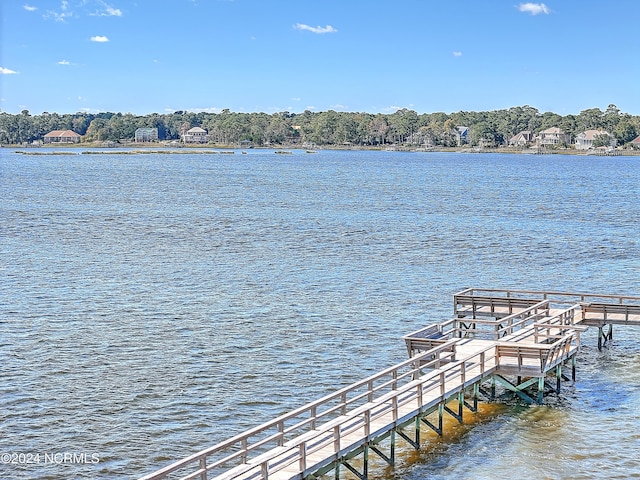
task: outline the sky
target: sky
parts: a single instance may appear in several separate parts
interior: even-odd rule
[[[292,112],[335,110],[353,112],[392,113],[403,107],[421,113],[496,110],[525,105],[565,115],[614,104],[624,113],[640,115],[640,0],[550,0],[546,3],[507,0],[14,0],[0,1],[0,111],[16,114],[26,109],[31,113],[121,112],[141,115],[179,111]]]

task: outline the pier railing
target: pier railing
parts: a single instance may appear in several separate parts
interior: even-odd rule
[[[293,411],[186,458],[144,477],[143,480],[156,480],[172,478],[177,474],[182,480],[206,478],[225,472],[233,474],[229,478],[235,478],[240,474],[244,479],[249,472],[255,470],[257,478],[264,474],[266,469],[272,469],[274,452],[279,454],[279,468],[292,463],[305,464],[308,454],[325,447],[326,442],[340,442],[336,434],[345,435],[345,430],[359,424],[370,430],[372,421],[390,409],[393,415],[398,415],[398,409],[410,399],[437,390],[440,395],[446,393],[445,384],[458,377],[464,386],[468,373],[475,368],[480,374],[484,374],[487,357],[493,358],[493,351],[451,362],[452,341],[443,344]],[[353,416],[351,427],[344,420]],[[443,361],[443,357],[447,357],[447,366],[441,368]]]
[[[518,330],[533,324],[550,316],[550,300],[541,300],[524,309],[498,319],[486,317],[482,318],[454,318],[439,323],[435,323],[404,336],[410,356],[417,352],[424,351],[444,343],[453,338],[461,338],[465,337],[482,338],[497,340]]]
[[[636,325],[640,324],[640,299],[637,304],[633,305],[627,304],[620,304],[590,303],[582,306],[582,322],[587,325],[603,325],[608,323],[623,324],[631,324]]]
[[[538,403],[542,403],[546,376],[554,369],[559,392],[563,364],[572,361],[572,376],[575,380],[575,358],[580,345],[580,333],[590,325],[598,325],[602,336],[602,323],[640,324],[640,297],[613,295],[522,290],[480,289],[469,288],[454,295],[456,318],[427,326],[404,337],[410,355],[409,359],[275,419],[145,476],[140,480],[162,480],[171,478],[207,480],[289,478],[304,478],[325,472],[363,452],[366,463],[367,450],[395,432],[408,439],[401,429],[422,417],[429,424],[425,416],[436,410],[449,411],[445,404],[457,394],[460,407],[459,422],[462,417],[465,389],[473,385],[475,402],[480,384],[490,378],[530,403],[537,401],[524,390],[538,382]]]
[[[464,301],[466,299],[476,297],[485,297],[490,298],[495,301],[501,297],[511,299],[549,300],[556,303],[572,304],[577,303],[591,303],[616,304],[622,305],[627,304],[640,305],[640,297],[634,296],[585,293],[580,293],[549,291],[508,289],[475,288],[471,287],[454,294],[454,305],[458,305],[458,300]]]

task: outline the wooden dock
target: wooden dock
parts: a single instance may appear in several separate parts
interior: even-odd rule
[[[449,414],[462,424],[465,410],[476,412],[481,393],[495,398],[496,385],[512,392],[527,403],[542,403],[547,391],[559,392],[562,380],[570,380],[563,372],[563,367],[570,363],[573,381],[576,374],[576,358],[580,345],[580,333],[590,327],[598,327],[598,348],[612,339],[613,325],[640,325],[640,297],[552,292],[468,288],[454,295],[454,315],[452,319],[429,325],[404,337],[409,359],[318,400],[143,477],[141,480],[179,479],[218,480],[245,479],[311,479],[333,471],[337,479],[342,466],[362,480],[368,478],[369,455],[373,454],[394,466],[396,438],[400,437],[416,449],[420,448],[420,427],[423,423],[442,436],[443,416]],[[360,459],[360,471],[349,462],[356,457]]]

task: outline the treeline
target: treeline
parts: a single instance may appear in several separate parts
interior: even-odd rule
[[[52,130],[72,130],[83,136],[83,142],[106,141],[120,142],[133,140],[136,129],[143,127],[158,128],[159,140],[178,140],[185,131],[195,126],[207,129],[212,144],[233,145],[245,140],[257,145],[283,145],[295,143],[319,145],[348,145],[363,146],[406,145],[457,146],[456,126],[468,126],[467,143],[471,145],[495,146],[506,145],[511,137],[522,131],[539,132],[551,127],[558,127],[573,138],[581,132],[591,129],[605,130],[615,136],[619,145],[625,145],[640,134],[640,117],[623,113],[614,105],[609,105],[604,112],[598,108],[585,110],[576,115],[561,115],[550,112],[541,113],[535,108],[526,106],[486,112],[469,112],[420,114],[409,109],[401,109],[391,114],[333,111],[293,113],[237,113],[227,110],[217,113],[178,111],[167,114],[138,115],[117,113],[82,113],[68,114],[46,113],[31,115],[26,109],[19,114],[0,113],[0,144],[20,144],[37,142]]]

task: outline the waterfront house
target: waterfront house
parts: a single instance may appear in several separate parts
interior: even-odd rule
[[[556,127],[552,127],[547,129],[540,132],[538,136],[538,143],[543,146],[569,144],[570,142],[570,135],[564,133],[560,128]]]
[[[534,138],[533,131],[522,131],[512,137],[509,141],[509,145],[511,145],[519,147],[523,147],[533,142]]]
[[[465,126],[456,126],[454,133],[455,133],[456,137],[457,145],[460,146],[467,143],[468,142],[468,138],[469,128]]]
[[[158,141],[158,128],[151,128],[145,127],[143,128],[138,128],[135,132],[135,143],[148,142],[154,142]]]
[[[616,147],[616,139],[612,135],[607,132],[603,130],[588,130],[577,135],[575,145],[576,150],[586,150],[594,148],[594,143],[598,137],[603,135],[608,137],[608,145],[599,145],[604,146]]]
[[[184,143],[206,143],[210,140],[206,130],[199,127],[193,127],[183,134],[182,138]]]
[[[630,142],[633,148],[640,149],[640,135]]]
[[[81,140],[81,136],[75,132],[68,130],[54,130],[44,136],[43,141],[44,144],[53,143],[79,143]]]

